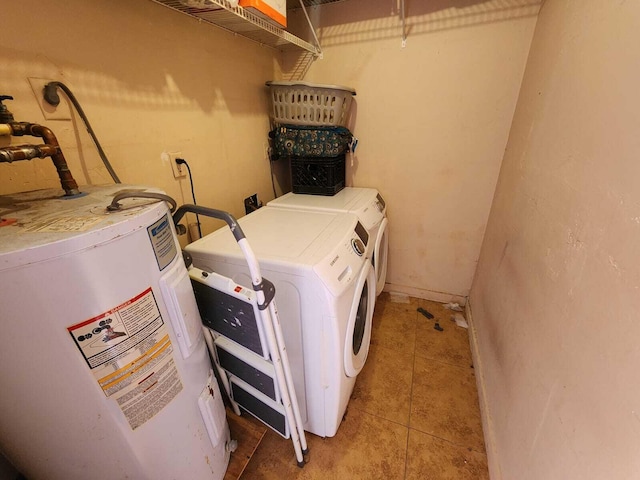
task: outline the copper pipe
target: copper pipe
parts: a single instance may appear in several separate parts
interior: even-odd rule
[[[35,158],[45,158],[57,154],[59,150],[55,146],[49,145],[22,145],[20,146],[11,146],[0,149],[0,162],[6,162],[10,163],[14,161],[25,160],[29,160]]]
[[[8,147],[0,149],[0,162],[10,162],[16,160],[23,160],[37,157],[42,158],[49,156],[51,157],[58,173],[62,187],[65,191],[65,196],[76,195],[80,193],[78,186],[71,173],[56,137],[50,129],[41,125],[24,122],[10,122],[9,125],[11,127],[13,136],[20,136],[29,135],[45,139],[46,145],[32,146]]]

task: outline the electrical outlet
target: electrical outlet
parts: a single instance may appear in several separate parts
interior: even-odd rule
[[[43,95],[43,90],[45,85],[54,80],[39,78],[29,77],[28,80],[35,97],[39,105],[43,115],[46,120],[71,120],[71,113],[69,107],[69,102],[63,92],[59,89],[58,89],[61,102],[56,106],[51,105],[44,100]]]
[[[173,159],[173,161],[172,165],[176,168],[178,177],[185,177],[186,175],[186,170],[183,166],[183,163],[179,163],[178,160],[181,156],[177,156],[177,157]]]
[[[167,162],[171,165],[173,176],[177,179],[186,177],[186,166],[176,163],[176,159],[182,156],[181,152],[163,152],[161,155],[161,159],[163,163],[167,163]]]
[[[248,214],[256,210],[261,207],[262,207],[262,203],[258,203],[258,198],[256,193],[244,199],[245,214]]]

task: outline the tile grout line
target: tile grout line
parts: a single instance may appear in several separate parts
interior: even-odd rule
[[[429,436],[446,442],[454,446],[467,449],[473,452],[487,456],[486,455],[486,451],[480,451],[473,447],[468,445],[463,445],[442,437],[433,434],[428,432],[423,431],[417,428],[412,427],[410,423],[409,429]],[[450,363],[438,359],[420,355],[416,353],[416,357],[443,365],[449,366],[467,371],[474,376],[475,376],[475,369],[473,365],[473,359],[470,360],[471,364],[469,366]]]
[[[405,458],[404,479],[406,480],[408,472],[409,450],[409,446],[411,427],[411,416],[413,396],[413,390],[415,371],[416,346],[417,342],[417,327],[414,323],[414,327],[416,330],[414,337],[413,356],[411,375],[410,400],[409,398],[409,416],[407,430],[407,436]],[[417,320],[417,312],[415,315],[415,320]]]
[[[473,452],[486,456],[486,451],[480,451],[468,445],[463,445],[442,437],[436,435],[428,432],[425,432],[416,428],[410,427],[409,429],[420,433],[443,441],[453,446],[466,449]]]
[[[464,363],[459,364],[447,362],[437,358],[432,358],[418,353],[417,343],[417,323],[420,319],[419,315],[415,312],[414,323],[416,330],[416,336],[414,340],[412,360],[413,364],[411,372],[411,381],[409,405],[409,416],[408,427],[402,424],[379,415],[361,410],[361,411],[398,425],[407,428],[407,438],[405,458],[405,468],[404,479],[406,480],[408,473],[409,451],[409,443],[411,430],[418,432],[458,448],[464,449],[475,454],[486,456],[486,451],[480,451],[471,446],[460,444],[450,440],[418,429],[411,426],[414,383],[415,383],[415,363],[417,358],[419,358],[443,365],[461,369],[467,372],[471,370],[470,374],[475,375],[475,371],[472,364],[474,360],[470,359],[470,364]],[[377,347],[388,348],[382,345],[377,345]]]
[[[381,415],[373,412],[362,409],[363,408],[353,407],[349,406],[347,411],[348,413],[349,409],[356,410],[364,414],[393,424],[404,428],[409,429],[410,427],[409,426],[394,420],[392,420]]]
[[[413,398],[413,389],[415,370],[415,358],[419,356],[414,354],[413,359],[414,363],[412,368],[411,377],[410,397],[409,402],[409,416],[408,425],[388,418],[368,410],[354,406],[348,408],[356,410],[365,414],[396,425],[415,431],[446,442],[454,446],[465,448],[477,453],[486,455],[486,452],[480,451],[468,445],[461,444],[440,436],[422,430],[411,426],[411,410]],[[456,366],[443,362],[437,362],[451,366]],[[408,439],[407,441],[407,456],[408,454]],[[406,456],[405,457],[405,465],[406,463]]]

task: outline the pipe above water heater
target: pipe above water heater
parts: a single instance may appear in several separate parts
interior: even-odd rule
[[[19,136],[28,135],[41,138],[47,143],[43,145],[34,145],[12,146],[0,148],[0,163],[39,158],[51,157],[58,174],[65,196],[72,196],[80,194],[78,186],[69,169],[61,148],[56,137],[50,129],[41,125],[25,122],[15,122],[13,115],[2,102],[6,100],[13,100],[12,96],[0,95],[0,135]]]
[[[0,125],[0,134],[16,136],[21,136],[28,135],[41,138],[47,143],[43,145],[36,145],[12,146],[0,148],[0,162],[10,162],[35,158],[51,157],[58,174],[62,187],[65,192],[65,196],[72,196],[80,193],[78,186],[69,169],[66,160],[56,137],[50,129],[41,125],[25,122],[11,122],[9,123]]]
[[[13,115],[2,102],[6,100],[14,100],[10,95],[0,95],[0,135],[11,135],[17,137],[28,135],[41,138],[47,143],[43,145],[23,145],[15,147],[8,147],[0,148],[0,162],[14,162],[18,160],[30,160],[34,158],[40,158],[51,157],[58,173],[65,196],[68,197],[79,194],[78,185],[74,179],[56,137],[51,130],[44,126],[33,123],[14,121]]]
[[[0,149],[0,162],[5,162],[10,163],[21,160],[29,160],[35,158],[45,158],[57,154],[57,150],[54,146],[45,144],[43,145],[29,145],[11,146]]]

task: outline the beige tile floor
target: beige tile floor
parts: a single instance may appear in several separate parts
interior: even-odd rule
[[[367,363],[359,376],[344,420],[335,437],[324,439],[307,433],[310,451],[309,462],[301,469],[297,467],[291,443],[268,430],[240,480],[348,479],[359,480],[481,480],[489,478],[480,417],[475,379],[466,329],[457,326],[451,319],[452,312],[440,304],[419,299],[405,297],[406,303],[397,302],[398,297],[383,293],[378,299],[374,316],[371,345]],[[416,311],[419,306],[435,315],[435,320],[429,320]],[[436,319],[445,331],[440,332],[433,329]]]

